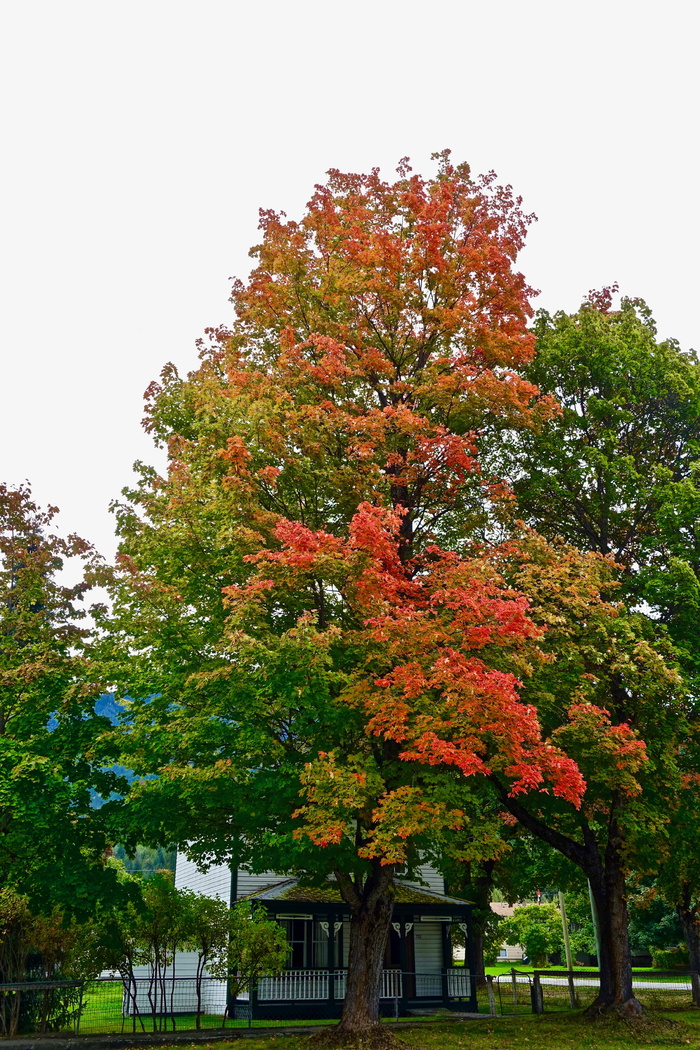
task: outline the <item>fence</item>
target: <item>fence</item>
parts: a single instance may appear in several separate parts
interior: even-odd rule
[[[322,1010],[335,1000],[339,1008],[345,996],[347,975],[345,971],[287,971],[278,977],[261,978],[252,1005],[247,995],[238,996],[238,1011],[249,1017],[228,1017],[225,982],[203,978],[198,991],[196,979],[167,976],[158,982],[141,977],[127,982],[115,977],[89,981],[0,984],[0,1036],[48,1034],[111,1034],[142,1031],[160,1032],[242,1026],[253,1023],[257,1009],[264,1015],[266,1007],[286,1007],[284,1021],[309,1018],[309,1008],[321,1008],[312,1016],[332,1016]],[[441,973],[403,973],[399,970],[384,970],[380,995],[385,1011],[397,1016],[407,1002],[416,1011],[423,1003],[427,1006],[443,1003],[447,1000],[458,1009],[473,1003],[475,979],[461,967]],[[271,1015],[268,1009],[268,1019],[259,1022],[268,1026]]]
[[[494,978],[496,988],[494,996],[497,1012],[504,1014],[527,1012],[541,1013],[585,1009],[596,997],[599,986],[599,972],[591,970],[523,972],[515,970]],[[700,978],[691,971],[652,971],[633,975],[633,992],[645,1008],[652,1010],[665,1010],[684,1009],[696,1003],[700,1005]]]
[[[62,981],[40,982],[17,982],[0,984],[0,1036],[11,1036],[19,1032],[29,1031],[41,1035],[58,1030],[76,1031],[82,1008],[83,981]]]

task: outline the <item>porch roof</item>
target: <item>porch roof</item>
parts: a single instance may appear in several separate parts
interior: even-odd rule
[[[329,879],[327,883],[321,886],[303,886],[298,878],[291,877],[269,885],[243,898],[250,901],[290,903],[302,903],[310,905],[321,905],[336,904],[345,906],[335,879]],[[469,901],[446,895],[408,883],[396,881],[395,886],[395,904],[433,909],[437,906],[443,909],[469,909],[473,906]]]

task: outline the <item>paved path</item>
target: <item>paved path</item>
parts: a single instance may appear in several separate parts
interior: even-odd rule
[[[676,981],[665,981],[633,977],[633,988],[643,991],[647,990],[682,991],[691,991],[690,977]],[[568,986],[568,977],[551,977],[543,976],[539,979],[543,985],[554,986]],[[596,978],[574,977],[574,987],[598,987],[600,981]],[[516,983],[531,984],[531,978],[525,975],[516,975]],[[513,980],[510,976],[504,976],[499,984],[503,987]]]

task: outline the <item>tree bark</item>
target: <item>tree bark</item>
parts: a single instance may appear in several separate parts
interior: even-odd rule
[[[598,914],[600,929],[599,962],[600,986],[598,995],[586,1012],[590,1014],[613,1012],[623,1015],[632,1016],[641,1014],[644,1009],[633,993],[631,957],[629,940],[625,877],[617,842],[612,834],[605,852],[605,863],[588,873],[592,893]]]
[[[346,877],[338,879],[343,897],[350,908],[350,935],[346,991],[342,1015],[338,1030],[343,1036],[359,1036],[379,1027],[379,1009],[384,955],[394,903],[393,870],[391,866],[382,866],[374,860],[372,872],[365,880],[362,886]]]
[[[688,883],[683,884],[681,901],[676,905],[676,910],[682,925],[689,958],[689,966],[692,973],[700,974],[700,917],[698,913],[699,909],[697,905],[693,906],[692,897]],[[694,1006],[700,1006],[700,982],[693,980],[693,1002]]]
[[[589,880],[598,915],[600,927],[600,946],[598,963],[600,974],[600,992],[588,1009],[590,1013],[616,1012],[622,1015],[633,1016],[643,1013],[643,1007],[633,994],[625,877],[622,856],[624,833],[615,815],[619,799],[613,800],[607,831],[607,840],[604,848],[598,844],[594,830],[583,820],[581,826],[582,842],[577,841],[551,827],[508,794],[507,788],[492,776],[502,802],[526,829],[560,852],[580,868]]]
[[[494,883],[495,860],[486,860],[467,865],[468,877],[449,889],[472,902],[474,906],[472,913],[472,934],[467,939],[465,954],[466,964],[473,975],[482,976],[485,972],[485,932],[489,918],[493,915],[490,905]]]

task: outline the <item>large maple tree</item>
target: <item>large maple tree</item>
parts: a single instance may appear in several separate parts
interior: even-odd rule
[[[198,369],[182,379],[171,365],[148,391],[146,426],[169,454],[166,475],[142,466],[141,479],[117,509],[121,539],[111,631],[115,677],[130,698],[125,750],[131,766],[159,775],[133,792],[134,827],[179,843],[203,863],[216,859],[320,879],[333,872],[351,916],[350,959],[342,1031],[353,1034],[377,1023],[381,961],[391,915],[395,866],[438,851],[451,830],[465,827],[469,776],[500,770],[514,794],[535,787],[577,803],[584,786],[575,764],[543,737],[533,708],[520,702],[518,674],[541,632],[528,615],[527,601],[484,554],[484,539],[507,495],[499,481],[480,468],[480,444],[499,429],[527,426],[553,409],[519,373],[533,354],[528,286],[513,266],[529,223],[512,191],[441,154],[435,178],[421,178],[402,161],[396,181],[330,171],[327,183],[317,187],[300,222],[264,210],[254,272],[233,287],[234,324],[208,332]],[[495,827],[473,827],[471,849],[483,857],[497,845]]]

